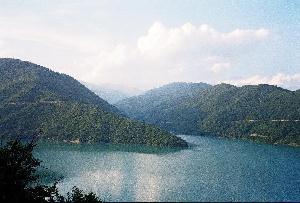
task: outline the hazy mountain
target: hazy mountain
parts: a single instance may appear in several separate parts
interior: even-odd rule
[[[128,98],[119,102],[116,106],[130,117],[150,123],[155,124],[167,130],[188,134],[207,134],[230,137],[240,137],[244,138],[262,140],[267,142],[276,143],[300,145],[300,96],[299,91],[292,91],[269,85],[258,85],[238,87],[226,84],[211,86],[202,83],[198,84],[175,83],[156,89],[150,91],[141,96]]]
[[[111,104],[114,104],[126,98],[133,96],[133,94],[130,94],[124,91],[124,92],[120,90],[111,88],[109,85],[98,85],[82,82],[81,83],[83,84],[89,89],[102,98]]]
[[[97,85],[103,88],[114,90],[121,92],[126,95],[133,96],[139,95],[143,93],[144,91],[135,87],[133,87],[125,85],[115,84],[103,83],[99,85]]]
[[[89,90],[83,85],[71,77],[64,74],[60,74],[38,65],[32,63],[14,59],[0,59],[0,134],[2,138],[10,138],[18,136],[25,137],[33,136],[39,133],[44,138],[60,141],[87,142],[99,142],[141,144],[157,146],[186,146],[186,142],[181,139],[155,127],[134,121],[121,116],[116,108],[105,101]]]

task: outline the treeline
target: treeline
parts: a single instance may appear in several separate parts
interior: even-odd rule
[[[0,122],[2,125],[0,126],[2,138],[7,139],[15,137],[29,138],[39,133],[41,139],[47,139],[55,141],[64,141],[68,142],[77,140],[81,143],[94,143],[99,142],[121,144],[136,144],[154,146],[160,147],[165,146],[174,147],[183,146],[187,146],[185,142],[163,130],[144,123],[134,121],[128,118],[120,117],[113,114],[102,111],[98,107],[94,106],[76,103],[41,104],[36,102],[36,104],[16,105],[7,105],[0,109]]]

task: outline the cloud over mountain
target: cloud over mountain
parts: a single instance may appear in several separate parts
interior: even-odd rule
[[[262,28],[250,30],[251,29],[236,29],[230,32],[221,32],[206,24],[196,26],[190,23],[185,23],[184,25],[176,27],[168,27],[160,22],[155,22],[148,30],[145,34],[137,38],[136,43],[131,45],[118,44],[105,51],[101,50],[96,57],[87,61],[98,61],[93,69],[93,79],[86,75],[86,80],[90,79],[95,82],[98,79],[102,80],[114,78],[114,82],[122,81],[133,85],[137,85],[148,88],[154,85],[156,86],[174,81],[207,81],[207,78],[217,77],[218,74],[229,70],[234,62],[234,57],[244,52],[250,47],[254,48],[257,44],[267,40],[270,35],[270,31],[266,29]]]
[[[266,28],[248,29],[237,28],[227,32],[218,30],[208,24],[196,25],[188,22],[178,26],[168,26],[160,22],[155,22],[143,33],[130,43],[116,41],[102,35],[87,35],[80,32],[72,33],[63,29],[56,31],[51,27],[46,27],[41,24],[37,26],[22,22],[13,21],[2,21],[0,25],[4,28],[0,32],[0,56],[5,57],[15,57],[30,60],[34,60],[50,67],[53,60],[49,56],[56,56],[57,60],[62,61],[59,65],[54,65],[56,71],[67,73],[81,80],[96,84],[107,83],[138,87],[146,89],[176,81],[198,82],[202,81],[213,83],[220,81],[230,82],[234,84],[247,84],[268,83],[286,86],[295,86],[299,80],[296,76],[291,76],[284,73],[274,73],[273,78],[261,75],[256,75],[246,78],[236,76],[232,77],[232,73],[237,70],[237,64],[240,65],[239,56],[246,56],[250,53],[260,49],[260,44],[267,44],[272,37],[272,32]],[[30,51],[24,48],[31,44]]]
[[[233,80],[224,81],[224,82],[240,86],[244,85],[248,85],[267,84],[276,85],[287,88],[296,90],[300,88],[300,73],[292,74],[277,73],[277,74],[270,76],[255,75],[250,77]]]

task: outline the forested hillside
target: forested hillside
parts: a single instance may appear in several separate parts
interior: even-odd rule
[[[186,142],[179,138],[155,127],[131,120],[121,115],[117,108],[111,105],[99,97],[77,81],[71,77],[64,74],[60,74],[38,65],[32,63],[14,59],[0,59],[0,132],[1,138],[7,139],[17,137],[30,137],[39,134],[41,138],[60,141],[73,142],[102,142],[132,144],[142,144],[154,146],[187,146]]]
[[[121,101],[116,104],[117,107],[124,112],[130,117],[136,119],[160,126],[169,131],[174,131],[178,133],[194,134],[198,133],[197,121],[200,119],[201,113],[200,111],[192,106],[186,107],[186,100],[193,100],[201,92],[206,89],[210,87],[210,85],[203,83],[177,83],[173,83],[163,86],[159,88],[153,89],[147,92],[143,95],[132,97]]]
[[[167,130],[188,134],[205,134],[230,137],[237,137],[258,140],[266,142],[283,144],[300,145],[300,96],[299,91],[291,91],[270,85],[258,85],[238,87],[232,85],[224,84],[195,88],[196,89],[184,88],[187,84],[183,84],[180,88],[173,86],[174,91],[164,91],[165,87],[155,89],[141,96],[126,99],[118,103],[117,107],[131,117],[150,123],[155,124]],[[156,95],[155,92],[161,92]]]

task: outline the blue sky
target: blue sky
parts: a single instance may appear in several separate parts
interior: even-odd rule
[[[63,1],[53,0],[49,1],[31,0],[0,0],[0,57],[12,57],[31,61],[48,67],[57,71],[67,73],[80,80],[96,84],[109,83],[146,89],[177,81],[218,83],[225,82],[238,85],[268,83],[292,89],[300,89],[300,1],[262,1],[212,0],[183,1],[175,0],[153,1],[135,0],[79,1],[73,0]]]

